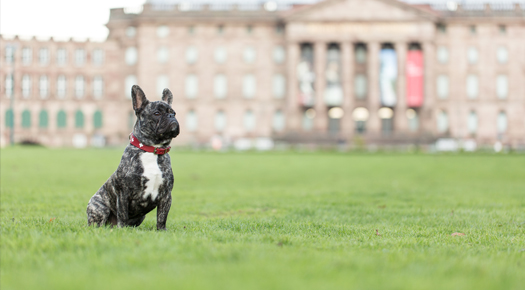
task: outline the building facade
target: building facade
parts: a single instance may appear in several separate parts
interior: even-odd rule
[[[68,42],[4,39],[0,43],[2,53],[0,76],[2,81],[1,114],[2,144],[9,143],[13,134],[15,142],[31,141],[50,146],[118,145],[125,143],[134,121],[130,98],[130,87],[139,83],[150,100],[159,100],[163,88],[169,87],[175,96],[174,105],[181,127],[177,145],[211,145],[216,148],[231,144],[245,148],[275,142],[325,144],[345,144],[350,147],[368,145],[432,144],[441,138],[451,138],[473,146],[492,146],[497,142],[518,149],[525,149],[525,8],[518,4],[482,5],[478,7],[465,7],[449,2],[447,6],[413,5],[393,0],[327,0],[313,4],[280,6],[271,1],[261,5],[235,4],[196,4],[150,1],[140,9],[112,9],[107,26],[110,32],[106,42]]]

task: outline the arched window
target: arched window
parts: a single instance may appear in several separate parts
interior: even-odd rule
[[[31,126],[31,114],[29,110],[24,110],[22,113],[22,127],[25,128],[30,128]]]
[[[65,111],[61,110],[60,110],[57,115],[57,127],[60,128],[65,128],[66,126],[66,115]]]
[[[39,114],[39,127],[42,128],[47,128],[48,126],[48,114],[46,110],[41,110]]]
[[[77,110],[75,114],[75,128],[83,128],[84,126],[84,115],[81,110]]]
[[[98,129],[103,127],[102,126],[103,123],[102,112],[98,110],[94,113],[93,121],[94,123],[94,128]]]
[[[14,117],[12,109],[7,109],[5,115],[5,124],[7,128],[13,128],[14,124]]]

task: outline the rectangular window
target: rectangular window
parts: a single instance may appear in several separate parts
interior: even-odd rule
[[[60,99],[64,99],[66,95],[67,86],[66,77],[63,75],[59,75],[57,79],[57,97]]]
[[[278,110],[274,113],[272,127],[275,132],[280,132],[284,130],[285,126],[285,117],[281,110]]]
[[[93,63],[95,66],[99,66],[103,64],[104,62],[104,58],[105,58],[104,54],[104,50],[102,49],[95,49],[93,52]]]
[[[11,45],[7,45],[5,48],[5,63],[8,64],[12,64],[14,61],[14,49]]]
[[[125,61],[127,65],[134,65],[137,63],[138,55],[137,49],[134,47],[128,47],[125,52]]]
[[[5,78],[5,93],[7,98],[11,98],[13,94],[13,75],[11,74],[7,74]]]
[[[472,111],[469,114],[467,122],[468,132],[470,134],[476,134],[478,125],[478,120],[476,112]]]
[[[48,89],[49,87],[48,80],[47,76],[43,75],[41,77],[40,75],[39,85],[40,98],[45,99],[48,97]]]
[[[196,112],[192,110],[188,112],[186,120],[186,124],[188,132],[195,132],[197,129],[198,125],[197,114],[195,113]]]
[[[75,62],[76,66],[83,66],[85,63],[85,57],[86,59],[85,50],[83,49],[76,49],[75,52]]]
[[[159,75],[157,78],[157,93],[161,96],[164,89],[169,87],[169,79],[167,75]]]
[[[275,46],[273,52],[273,59],[275,63],[280,64],[284,63],[285,59],[285,50],[283,46],[277,45],[279,46]]]
[[[187,98],[193,99],[193,98],[197,97],[198,93],[198,79],[196,75],[191,74],[187,76],[186,75],[185,84],[185,94]]]
[[[496,85],[496,89],[497,97],[500,99],[506,99],[508,95],[509,90],[508,87],[508,79],[506,75],[499,75],[497,76]]]
[[[160,47],[159,47],[157,51],[157,61],[160,63],[167,63],[168,59],[168,48],[164,46]]]
[[[32,49],[27,47],[24,47],[22,50],[22,64],[25,66],[31,65],[32,61]]]
[[[243,58],[245,62],[245,63],[250,64],[255,62],[256,56],[256,50],[252,47],[247,47],[243,52]]]
[[[221,64],[226,62],[227,57],[227,53],[225,48],[223,47],[217,47],[214,51],[214,58],[215,62]]]
[[[256,81],[255,77],[251,74],[247,75],[246,74],[243,78],[243,96],[246,98],[252,98],[255,96],[256,88]]]
[[[225,130],[227,122],[226,115],[223,111],[218,111],[215,116],[214,123],[215,128],[217,132],[222,132]]]
[[[23,75],[22,80],[22,94],[24,98],[29,98],[31,94],[31,77],[28,75]]]
[[[365,99],[367,95],[368,84],[367,83],[367,79],[366,75],[362,74],[357,74],[354,79],[354,92],[357,99]]]
[[[506,133],[508,124],[507,116],[505,112],[501,112],[498,114],[497,121],[497,130],[499,134],[503,134]]]
[[[84,81],[84,77],[82,76],[77,76],[75,80],[75,96],[78,98],[82,98],[84,95],[84,85],[85,87]]]
[[[103,98],[102,97],[104,93],[104,86],[103,77],[101,76],[95,76],[93,80],[93,96],[97,99]]]
[[[449,56],[448,49],[444,46],[439,46],[437,52],[437,58],[440,63],[445,64],[448,62]]]
[[[469,47],[468,51],[467,52],[467,57],[469,64],[476,64],[478,61],[479,55],[478,51],[476,47]]]
[[[67,53],[66,49],[62,48],[61,48],[57,50],[57,65],[61,66],[66,64],[67,60]]]
[[[244,127],[246,131],[247,132],[251,132],[255,129],[256,125],[256,120],[255,115],[252,110],[248,110],[245,112],[244,119]]]
[[[444,75],[439,75],[437,78],[436,89],[437,87],[437,94],[440,99],[447,99],[449,95],[449,80],[448,76]]]
[[[41,66],[47,66],[49,63],[49,50],[46,48],[41,48],[39,51],[39,61]]]
[[[186,127],[187,125],[188,132],[194,132],[196,131],[198,126],[197,119],[197,114],[195,113],[196,112],[192,110],[188,112],[188,115],[186,115]]]
[[[497,56],[496,54],[497,59],[500,64],[504,64],[507,63],[508,59],[508,51],[506,47],[504,46],[499,46],[497,50]]]
[[[439,133],[447,133],[449,129],[449,124],[447,111],[442,110],[438,113],[437,120],[437,128]]]
[[[214,79],[214,94],[216,98],[222,99],[226,97],[227,93],[227,79],[225,75],[221,74],[217,75],[216,75]]]
[[[479,93],[479,83],[477,75],[469,74],[467,77],[467,85],[466,83],[467,89],[467,95],[469,99],[474,99],[478,97]]]
[[[280,99],[284,97],[286,89],[286,84],[285,77],[281,74],[277,74],[273,76],[273,96],[276,98]]]
[[[198,57],[198,53],[197,49],[193,46],[191,46],[186,49],[185,57],[187,65],[188,64],[193,64],[197,62]]]

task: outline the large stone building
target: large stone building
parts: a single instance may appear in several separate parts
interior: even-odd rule
[[[152,0],[139,9],[112,9],[108,26],[110,32],[106,42],[67,42],[12,39],[1,38],[0,78],[2,85],[0,126],[2,143],[31,141],[53,146],[117,145],[126,142],[134,120],[129,93],[132,84],[139,84],[151,100],[159,100],[162,88],[169,87],[175,96],[174,106],[182,129],[176,144],[211,145],[217,147],[235,143],[239,147],[264,146],[273,141],[292,143],[372,145],[432,144],[442,137],[461,141],[469,147],[490,146],[497,142],[518,149],[525,149],[525,5],[509,4],[462,6],[450,1],[445,5],[413,5],[393,0],[329,0],[307,5],[280,4],[271,1],[259,4],[194,4]]]

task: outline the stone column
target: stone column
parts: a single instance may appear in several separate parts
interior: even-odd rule
[[[287,44],[287,54],[286,58],[287,72],[288,77],[286,81],[287,83],[286,106],[287,106],[285,114],[287,126],[290,131],[295,131],[299,130],[301,122],[301,113],[299,109],[298,94],[297,66],[299,62],[300,53],[299,44],[297,43],[291,42]]]
[[[314,60],[315,82],[315,102],[314,107],[316,114],[314,121],[314,128],[315,132],[327,132],[328,122],[327,110],[324,99],[324,94],[326,82],[325,76],[326,64],[326,57],[327,43],[323,42],[316,42],[314,45]]]
[[[406,115],[407,106],[406,105],[406,73],[407,51],[407,43],[403,42],[397,42],[395,46],[398,62],[398,67],[397,94],[397,103],[394,109],[394,132],[399,133],[403,133],[408,131],[408,121]]]
[[[353,45],[349,42],[342,42],[341,45],[341,79],[344,99],[343,100],[342,108],[344,111],[344,115],[341,121],[341,132],[344,137],[352,137],[355,129],[354,122],[352,116],[352,110],[354,106],[354,102],[355,98],[354,93],[354,82],[353,84],[354,76],[354,68],[353,70],[354,58]]]
[[[379,73],[380,64],[379,63],[380,42],[371,42],[367,44],[368,48],[368,68],[367,66],[369,92],[368,95],[368,102],[369,118],[366,124],[367,135],[374,136],[380,136],[381,124],[378,114],[378,111],[380,107]]]
[[[427,41],[422,44],[423,53],[424,79],[424,96],[423,105],[420,111],[419,119],[420,119],[420,129],[423,134],[425,133],[436,134],[437,130],[436,125],[436,121],[435,117],[437,113],[437,108],[434,108],[434,101],[436,97],[435,93],[436,91],[435,84],[436,84],[434,72],[435,48],[433,43]]]

